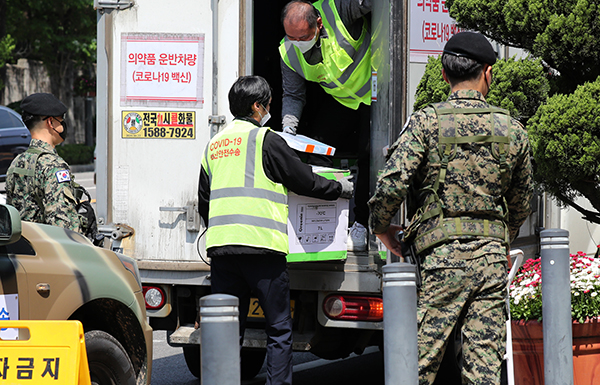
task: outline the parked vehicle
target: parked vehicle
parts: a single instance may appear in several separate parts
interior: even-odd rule
[[[13,159],[19,154],[27,150],[31,140],[31,136],[29,131],[21,119],[20,115],[8,107],[0,106],[0,181],[5,180],[7,171]]]
[[[150,377],[152,358],[152,330],[147,321],[139,273],[136,262],[132,258],[104,249],[96,247],[83,235],[59,227],[22,221],[17,210],[11,206],[1,204],[0,209],[0,319],[21,320],[79,320],[83,325],[92,384],[150,384]],[[11,329],[0,330],[3,339],[10,338]]]

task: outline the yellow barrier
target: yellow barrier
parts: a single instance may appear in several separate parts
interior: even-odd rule
[[[0,339],[0,385],[52,384],[59,385],[91,385],[85,345],[85,340],[82,324],[78,321],[0,321],[0,328],[17,328],[19,332],[19,340]]]

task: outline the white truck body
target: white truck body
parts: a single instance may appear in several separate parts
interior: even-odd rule
[[[169,2],[157,0],[96,0],[95,5],[98,9],[97,176],[97,213],[101,225],[113,233],[112,247],[137,260],[143,284],[163,287],[167,303],[158,310],[147,310],[153,329],[168,329],[170,344],[183,346],[190,367],[196,358],[199,336],[194,327],[199,297],[210,293],[210,268],[200,256],[205,254],[202,242],[196,243],[203,227],[196,210],[200,161],[205,147],[213,134],[231,120],[227,96],[230,87],[240,75],[255,74],[267,77],[274,90],[274,101],[280,93],[278,43],[283,34],[279,19],[281,5],[249,0],[176,0]],[[329,293],[341,293],[381,298],[381,267],[385,264],[372,241],[372,252],[349,253],[345,261],[306,263],[297,263],[290,266],[292,297],[296,300],[294,335],[294,349],[312,351],[325,358],[339,358],[370,345],[382,344],[382,322],[333,320],[323,314],[322,301]],[[372,106],[372,177],[384,164],[382,148],[394,141],[411,109],[413,95],[425,65],[408,63],[406,32],[402,29],[409,17],[398,1],[374,1],[371,20],[374,32],[373,52],[378,52],[377,99]],[[135,36],[156,41],[149,46],[158,50],[173,46],[172,38],[190,37],[198,47],[198,60],[191,76],[197,83],[196,96],[200,95],[203,101],[129,101],[129,87],[137,85],[127,66],[127,50],[136,48]],[[519,246],[531,257],[538,251],[537,229],[542,226],[572,229],[572,250],[592,250],[592,238],[600,240],[599,227],[576,222],[579,215],[572,210],[560,210],[548,199],[541,199],[535,206],[537,210],[523,227]],[[161,112],[194,113],[194,134],[186,139],[166,137],[127,137],[124,114],[132,112],[143,113]],[[260,322],[253,327],[249,322],[244,347],[265,348],[265,338]],[[154,90],[168,86],[168,82],[155,73]],[[177,93],[165,88],[164,96],[173,98]],[[280,117],[272,111],[274,123]]]
[[[161,308],[147,311],[153,328],[169,330],[169,343],[183,347],[191,371],[196,370],[199,334],[194,328],[199,298],[210,293],[210,268],[201,257],[206,255],[202,242],[196,243],[203,228],[196,209],[201,156],[211,136],[232,119],[229,109],[227,95],[230,87],[240,75],[257,74],[266,77],[273,87],[275,96],[282,93],[273,77],[279,76],[278,42],[284,35],[278,18],[283,4],[274,7],[270,2],[259,3],[248,0],[179,0],[167,3],[158,0],[118,1],[96,1],[98,25],[97,206],[97,214],[102,228],[112,233],[111,247],[136,258],[144,285],[162,287],[167,301]],[[290,273],[295,322],[294,350],[310,350],[326,358],[339,358],[370,345],[380,344],[382,322],[329,320],[323,313],[321,303],[326,295],[333,292],[381,297],[381,266],[385,263],[376,251],[352,254],[342,261],[291,264]],[[197,82],[195,102],[174,100],[178,95],[170,87],[174,77],[166,78],[160,73],[166,68],[157,66],[159,51],[168,51],[187,37],[198,45],[196,69],[191,70],[191,77]],[[155,112],[194,113],[194,134],[187,139],[144,135],[134,121]],[[244,347],[252,348],[260,369],[266,343],[262,321],[250,319],[248,325]],[[160,93],[147,100],[134,97],[145,72],[150,86],[150,94],[158,89]],[[152,66],[147,62],[138,66],[134,54],[156,50]],[[270,35],[269,57],[258,58],[263,35]],[[387,15],[383,3],[378,5],[372,15]],[[386,128],[382,133],[382,146],[388,144],[390,135]],[[387,40],[380,40],[385,57],[390,54]],[[260,19],[270,8],[269,21]],[[386,87],[386,81],[381,77],[378,87]],[[276,69],[265,68],[264,63],[271,63]],[[388,121],[388,117],[382,113],[378,119]],[[272,111],[274,123],[280,119]]]

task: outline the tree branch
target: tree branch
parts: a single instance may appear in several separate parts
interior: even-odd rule
[[[572,200],[568,198],[562,194],[558,193],[559,194],[555,194],[556,198],[557,198],[578,211],[584,215],[582,218],[583,219],[593,223],[600,224],[600,212],[595,212],[585,209],[577,204]]]

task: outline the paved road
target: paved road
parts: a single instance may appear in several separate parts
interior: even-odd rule
[[[368,348],[362,356],[353,355],[345,359],[332,361],[322,360],[309,353],[294,353],[293,361],[294,365],[293,385],[335,385],[339,384],[352,385],[384,385],[383,356],[376,348]],[[152,385],[196,385],[201,382],[190,374],[184,360],[181,348],[171,348],[166,342],[166,331],[154,331],[154,351],[152,377]],[[242,385],[263,385],[266,381],[265,365],[255,379],[247,381],[242,381]]]
[[[153,343],[154,341],[153,356],[152,385],[192,385],[196,385],[201,382],[189,372],[184,359],[181,348],[172,348],[166,342],[166,331],[155,331],[153,334]]]

